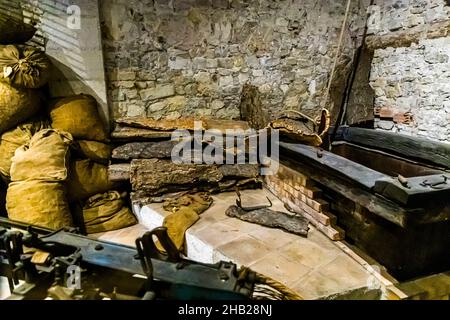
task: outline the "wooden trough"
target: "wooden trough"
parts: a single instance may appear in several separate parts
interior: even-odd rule
[[[399,279],[403,280],[449,270],[450,262],[450,144],[434,142],[424,139],[393,133],[360,128],[340,127],[330,152],[304,145],[280,142],[280,162],[315,181],[322,191],[324,200],[329,202],[331,211],[337,218],[337,225],[345,230],[346,240],[359,247],[388,269],[390,273]]]

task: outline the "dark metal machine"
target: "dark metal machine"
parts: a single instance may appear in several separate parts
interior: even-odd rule
[[[183,300],[196,299],[220,300],[227,299],[240,300],[252,298],[255,274],[251,272],[241,278],[235,264],[227,262],[220,262],[216,264],[205,264],[185,259],[178,252],[168,236],[165,228],[154,229],[135,241],[137,248],[96,240],[76,233],[76,230],[63,230],[53,231],[0,218],[0,276],[7,277],[12,294],[9,299],[44,299],[48,298],[65,300],[74,299],[150,300],[157,299],[179,299]],[[158,250],[155,244],[155,238],[159,241],[165,252]]]

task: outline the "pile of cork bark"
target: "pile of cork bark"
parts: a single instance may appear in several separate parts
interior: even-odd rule
[[[193,119],[185,118],[178,120],[154,120],[150,118],[124,118],[116,120],[116,127],[112,134],[115,147],[112,153],[112,162],[109,167],[109,177],[111,181],[130,182],[132,190],[131,200],[135,203],[145,204],[158,201],[163,195],[186,191],[206,191],[211,193],[231,191],[237,189],[258,188],[262,185],[259,176],[259,166],[255,164],[208,164],[193,157],[191,162],[185,158],[186,154],[180,153],[183,159],[182,163],[177,163],[172,156],[175,148],[180,147],[180,139],[174,140],[172,136],[175,130],[183,130],[184,136],[182,140],[192,146],[194,135],[213,129],[217,132],[225,133],[226,130],[235,129],[244,130],[248,129],[248,123],[241,121],[226,121],[204,120],[195,123]],[[215,142],[202,138],[200,145],[201,151]],[[225,160],[227,152],[237,156],[235,149],[230,150],[224,147],[219,151],[224,153]],[[190,148],[183,148],[185,153]],[[186,137],[187,134],[193,139]]]

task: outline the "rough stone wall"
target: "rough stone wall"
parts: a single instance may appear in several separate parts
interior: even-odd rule
[[[375,0],[374,5],[369,8],[372,16],[368,24],[368,34],[387,35],[393,32],[404,31],[419,25],[430,24],[449,20],[450,9],[445,0]]]
[[[370,84],[375,91],[375,114],[376,118],[375,127],[379,129],[427,137],[434,140],[445,141],[450,141],[450,37],[445,37],[429,39],[425,36],[420,36],[419,41],[413,42],[409,47],[388,47],[375,50],[371,73]],[[450,9],[445,0],[407,0],[391,1],[379,0],[377,6],[371,8],[373,14],[369,24],[369,33],[382,37],[391,36],[401,32],[410,37],[416,30],[431,30],[439,23],[450,20]]]
[[[228,119],[240,117],[239,107],[243,85],[247,83],[257,86],[261,94],[263,108],[273,116],[281,110],[290,109],[300,110],[316,116],[323,98],[334,57],[345,10],[346,1],[286,0],[172,0],[100,0],[104,50],[110,102],[114,111],[114,117],[146,115],[157,118],[176,118],[193,115]],[[359,44],[365,23],[368,0],[354,1],[344,40],[344,46],[333,86],[335,90],[331,98],[339,105],[355,49]]]

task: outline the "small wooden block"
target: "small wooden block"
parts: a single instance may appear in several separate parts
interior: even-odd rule
[[[334,241],[339,241],[344,239],[345,237],[345,231],[340,228],[337,226],[324,225],[316,220],[316,219],[305,211],[298,208],[295,208],[295,204],[288,200],[286,203],[294,212],[303,216],[310,221],[310,223],[329,238]]]
[[[319,212],[325,212],[329,210],[329,203],[326,201],[320,198],[315,200],[309,198],[304,195],[302,195],[301,200],[307,204],[309,206],[315,210]]]
[[[315,210],[309,206],[304,202],[297,198],[289,197],[288,199],[290,203],[297,207],[299,209],[306,212],[307,213],[317,221],[317,222],[327,226],[332,224],[332,222],[336,223],[336,217],[334,216],[330,217],[330,216],[324,213],[319,212]]]
[[[50,256],[50,253],[38,250],[33,255],[31,261],[34,264],[41,265],[45,264],[48,260]]]
[[[300,186],[297,186],[293,188],[297,190],[296,191],[294,194],[295,196],[300,198],[302,194],[311,199],[315,199],[321,196],[323,191],[315,187],[308,188]]]

